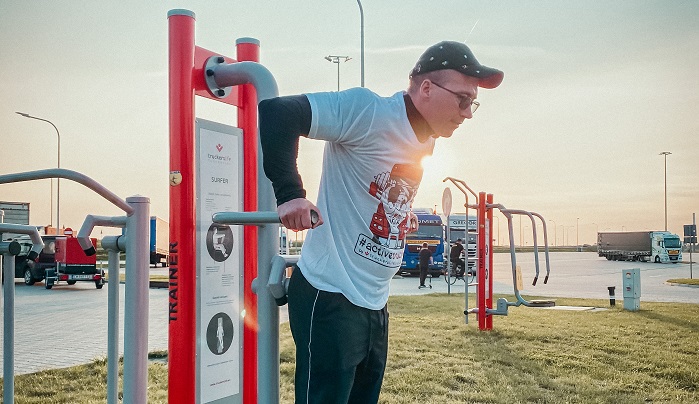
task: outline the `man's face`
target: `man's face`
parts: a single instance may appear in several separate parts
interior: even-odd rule
[[[465,119],[472,119],[472,107],[461,109],[459,104],[467,97],[474,101],[478,93],[478,79],[464,75],[452,70],[445,70],[439,80],[425,80],[422,85],[423,96],[427,97],[427,107],[423,113],[424,117],[437,136],[449,138]]]

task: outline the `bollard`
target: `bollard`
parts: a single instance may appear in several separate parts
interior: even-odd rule
[[[612,286],[608,287],[610,302],[610,306],[615,306],[615,286]]]

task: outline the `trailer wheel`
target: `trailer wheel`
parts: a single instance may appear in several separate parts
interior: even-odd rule
[[[656,263],[660,263],[661,261],[659,256],[655,256],[654,262]]]
[[[53,285],[53,282],[49,281],[46,281],[45,286],[46,289],[52,289]]]
[[[25,285],[30,286],[31,286],[35,284],[35,281],[32,275],[31,270],[32,269],[26,268],[24,274],[24,281]]]
[[[77,281],[73,280],[71,281],[67,281],[67,284],[70,285],[75,285]]]
[[[104,284],[99,281],[95,281],[95,285],[97,289],[102,289]]]

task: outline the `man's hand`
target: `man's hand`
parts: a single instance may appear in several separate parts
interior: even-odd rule
[[[323,220],[317,207],[308,200],[304,198],[297,198],[286,202],[278,206],[277,209],[282,224],[288,229],[295,231],[299,231],[317,227],[323,224]],[[315,211],[318,215],[318,221],[313,225],[311,221],[311,210]]]
[[[416,213],[415,215],[411,209],[408,214],[408,226],[407,233],[413,233],[417,231],[419,227],[418,219],[416,215]]]

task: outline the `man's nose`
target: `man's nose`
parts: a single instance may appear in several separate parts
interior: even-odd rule
[[[473,117],[473,113],[472,112],[471,107],[470,107],[466,109],[462,109],[460,112],[460,116],[464,117],[466,119],[470,119]]]

